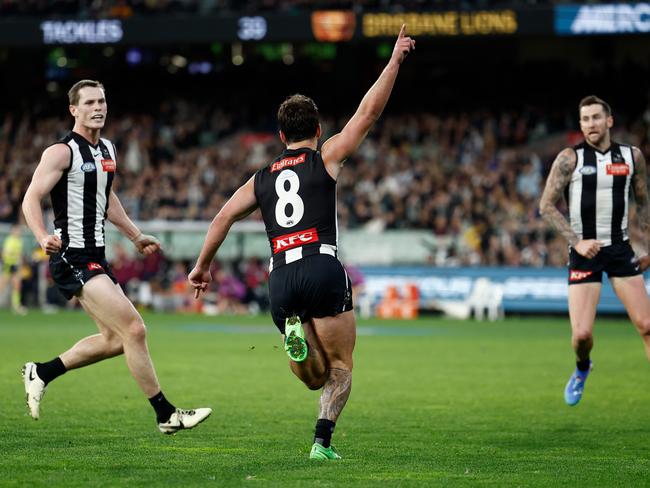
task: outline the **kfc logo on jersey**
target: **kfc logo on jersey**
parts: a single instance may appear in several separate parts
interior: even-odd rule
[[[104,172],[115,172],[116,167],[115,162],[111,159],[102,159],[101,161],[102,167]]]
[[[594,272],[590,271],[570,270],[570,275],[569,279],[571,282],[580,281],[584,280],[584,279],[593,274],[593,273]]]
[[[306,153],[300,154],[302,155],[282,159],[274,163],[271,167],[270,172],[279,171],[287,167],[291,167],[305,162],[306,158]]]
[[[316,228],[311,228],[309,229],[290,234],[283,235],[272,239],[273,247],[273,252],[274,254],[285,251],[289,249],[301,246],[309,243],[318,242],[319,240]]]
[[[100,264],[92,262],[90,263],[88,263],[87,266],[90,271],[94,271],[99,270],[103,271],[103,267]]]
[[[612,164],[606,164],[606,172],[608,175],[619,176],[625,176],[629,174],[630,170],[629,166],[625,163],[616,163]]]

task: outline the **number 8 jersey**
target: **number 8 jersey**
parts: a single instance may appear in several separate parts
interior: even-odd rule
[[[309,255],[318,254],[327,254],[336,256],[338,234],[336,200],[336,182],[326,171],[320,152],[307,148],[286,150],[267,167],[260,170],[255,174],[254,187],[255,195],[263,217],[272,252],[270,271],[282,265],[297,261]]]

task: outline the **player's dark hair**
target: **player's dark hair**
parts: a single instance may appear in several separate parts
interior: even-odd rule
[[[590,95],[582,99],[579,104],[578,109],[579,114],[582,107],[592,105],[598,104],[602,106],[607,116],[611,116],[611,108],[609,104],[600,98],[594,95]]]
[[[317,133],[319,122],[319,114],[317,106],[311,98],[298,94],[289,97],[280,105],[277,116],[278,118],[279,129],[284,133],[287,143],[313,138]]]
[[[72,86],[68,92],[69,104],[72,105],[77,105],[79,102],[79,93],[82,88],[87,87],[96,87],[105,90],[103,85],[100,81],[84,79],[79,81]]]

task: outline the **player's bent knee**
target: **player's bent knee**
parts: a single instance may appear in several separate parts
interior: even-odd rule
[[[326,379],[325,375],[321,378],[317,378],[315,379],[313,378],[307,381],[303,381],[303,382],[307,387],[309,389],[314,391],[317,390],[321,389],[325,383]]]
[[[335,369],[342,370],[351,372],[353,368],[353,363],[352,358],[348,358],[344,359],[334,358],[329,363],[329,369]]]
[[[646,318],[645,317],[641,319],[634,322],[640,334],[645,338],[650,336],[650,317]]]
[[[146,326],[142,320],[138,319],[131,322],[126,329],[126,338],[131,341],[138,341],[138,342],[146,340]]]

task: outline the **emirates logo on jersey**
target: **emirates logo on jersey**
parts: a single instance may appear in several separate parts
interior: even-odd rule
[[[622,163],[615,163],[606,165],[606,172],[608,175],[619,176],[624,176],[629,175],[630,171],[630,167],[624,162]]]
[[[581,281],[593,274],[593,272],[592,271],[570,270],[570,274],[569,279],[572,282]]]
[[[309,243],[318,242],[319,240],[318,234],[316,228],[311,228],[306,230],[280,236],[272,239],[273,249],[274,254],[285,251],[289,249],[301,246]]]
[[[293,157],[285,158],[275,162],[271,167],[270,172],[274,172],[279,171],[287,167],[291,167],[305,162],[306,158],[306,153],[301,154],[301,155]]]

